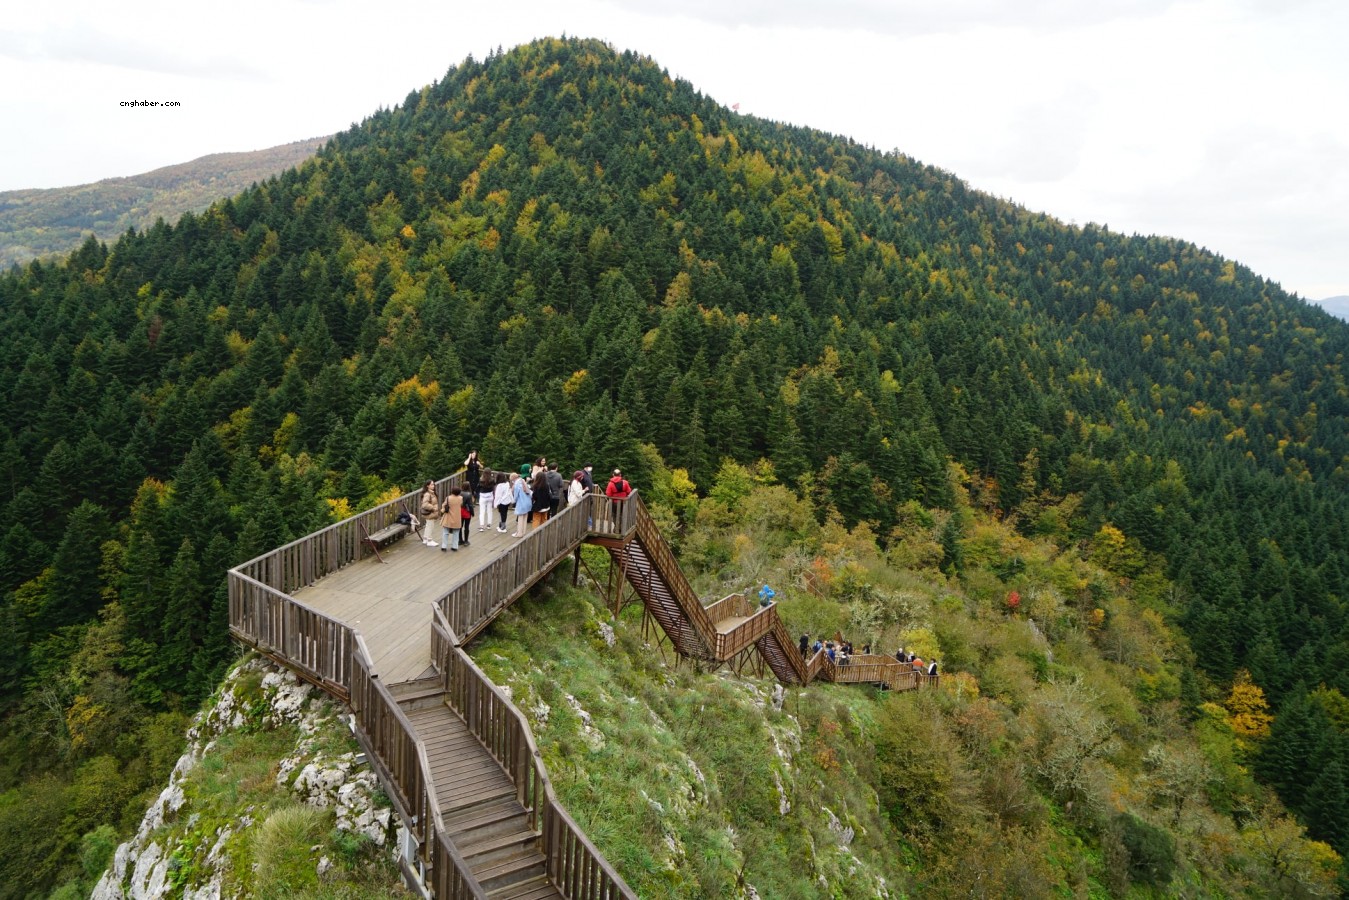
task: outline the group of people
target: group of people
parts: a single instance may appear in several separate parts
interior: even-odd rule
[[[521,465],[518,473],[493,473],[483,465],[477,450],[472,450],[464,463],[464,487],[452,487],[445,499],[440,497],[434,480],[426,481],[419,502],[422,524],[421,538],[427,547],[438,547],[444,552],[457,552],[461,546],[468,547],[476,509],[479,533],[493,527],[492,512],[497,511],[496,531],[507,533],[508,514],[514,512],[512,536],[518,538],[543,524],[565,505],[579,503],[588,494],[596,492],[592,463],[574,471],[570,480],[565,480],[558,470],[558,464],[543,457]],[[603,492],[613,501],[627,499],[633,489],[616,468]]]
[[[935,678],[938,674],[938,661],[934,659],[930,664],[925,662],[921,657],[911,652],[906,653],[902,646],[897,651],[895,655],[896,660],[901,663],[906,663],[910,665],[917,671],[921,673],[925,671],[928,676]]]
[[[829,661],[838,665],[848,665],[854,654],[854,645],[837,634],[833,640],[822,641],[818,639],[811,644],[809,635],[802,633],[799,643],[799,648],[803,659],[808,659],[811,654],[815,653],[824,652]],[[867,643],[862,649],[862,655],[870,655],[871,649]]]
[[[803,660],[808,660],[812,655],[823,652],[831,663],[841,666],[849,665],[854,655],[853,644],[836,634],[833,640],[822,641],[817,638],[812,644],[809,633],[802,633],[799,642],[799,649]],[[934,659],[929,665],[913,653],[908,653],[901,647],[895,654],[895,659],[900,663],[910,665],[920,673],[925,673],[930,677],[936,677],[938,673],[938,663]],[[862,656],[871,656],[871,645],[864,644],[861,651]]]

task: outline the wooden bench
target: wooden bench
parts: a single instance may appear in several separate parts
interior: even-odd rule
[[[362,540],[373,551],[380,562],[384,562],[379,552],[381,548],[401,538],[411,530],[411,526],[403,523],[394,523],[373,533],[366,533]]]

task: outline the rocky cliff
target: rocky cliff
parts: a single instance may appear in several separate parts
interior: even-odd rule
[[[261,658],[250,658],[234,669],[188,731],[188,744],[163,791],[148,809],[134,837],[118,847],[113,862],[93,892],[95,900],[147,899],[171,896],[200,899],[251,896],[299,896],[341,885],[336,895],[387,896],[402,894],[396,864],[401,825],[344,722],[347,714],[320,691]]]

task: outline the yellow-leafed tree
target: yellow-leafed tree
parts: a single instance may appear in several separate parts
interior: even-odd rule
[[[1252,682],[1249,671],[1242,669],[1237,674],[1230,692],[1224,704],[1228,714],[1228,721],[1240,742],[1263,739],[1268,737],[1273,717],[1270,713],[1263,690]]]

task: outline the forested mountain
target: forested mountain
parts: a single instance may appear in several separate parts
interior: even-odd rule
[[[56,188],[0,191],[0,266],[65,255],[77,248],[91,233],[101,241],[112,241],[130,229],[146,229],[160,218],[173,222],[186,212],[200,212],[216,200],[230,196],[302,162],[327,141],[325,136],[249,152],[218,153],[130,177],[104,179],[96,183]]]
[[[229,656],[223,570],[422,478],[450,472],[472,446],[501,467],[535,456],[620,466],[639,488],[663,465],[707,486],[728,457],[806,495],[819,522],[866,523],[884,549],[898,547],[917,510],[934,515],[970,504],[1034,537],[1079,544],[1139,602],[1184,627],[1193,648],[1159,664],[1150,699],[1189,711],[1250,676],[1276,706],[1269,740],[1250,760],[1317,837],[1349,850],[1349,636],[1342,590],[1349,572],[1349,396],[1344,373],[1349,327],[1237,265],[1185,242],[1072,227],[971,190],[951,174],[838,137],[734,114],[645,59],[592,41],[544,41],[451,68],[444,79],[333,139],[314,159],[210,209],[103,244],[91,239],[61,265],[33,263],[0,279],[0,489],[6,512],[0,550],[0,699],[6,720],[0,747],[0,882],[52,885],[90,823],[136,821],[185,716],[214,686]],[[972,538],[961,515],[941,516],[940,565],[959,582]],[[952,486],[950,462],[973,475],[968,499]],[[1090,614],[1102,585],[1083,581],[1079,601]],[[32,831],[44,838],[12,852],[10,836]]]

